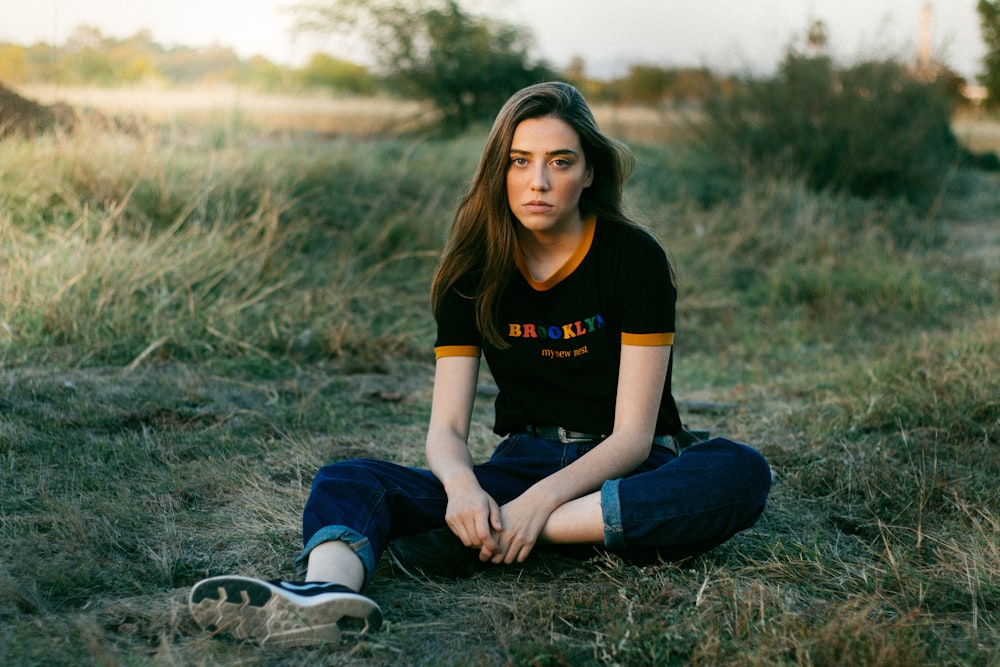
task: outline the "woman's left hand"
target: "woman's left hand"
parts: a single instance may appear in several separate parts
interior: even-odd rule
[[[530,554],[541,533],[552,510],[533,498],[530,490],[500,507],[502,530],[494,536],[499,546],[499,551],[488,560],[495,564],[508,564],[524,562]]]

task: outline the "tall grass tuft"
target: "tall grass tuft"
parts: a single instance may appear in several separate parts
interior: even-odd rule
[[[415,329],[429,337],[424,294],[464,175],[471,168],[459,138],[452,153],[430,151],[418,141],[336,141],[319,148],[307,145],[240,145],[209,149],[123,138],[106,142],[87,136],[41,140],[29,150],[25,143],[1,146],[2,159],[19,163],[0,184],[0,200],[5,201],[0,228],[4,240],[0,276],[0,319],[9,333],[6,346],[14,357],[93,363],[129,363],[149,357],[188,359],[233,355],[321,357],[352,353],[375,361],[390,353],[408,354]]]

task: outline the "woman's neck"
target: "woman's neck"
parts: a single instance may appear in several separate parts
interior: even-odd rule
[[[535,280],[543,282],[554,274],[573,256],[580,244],[584,233],[584,221],[578,218],[575,224],[566,227],[557,233],[534,231],[518,226],[518,242],[526,265]]]

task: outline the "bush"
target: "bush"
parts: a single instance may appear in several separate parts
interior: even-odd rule
[[[332,57],[322,53],[313,53],[307,65],[297,72],[301,81],[308,87],[323,87],[338,91],[360,95],[371,95],[375,93],[377,88],[376,78],[364,67],[345,60]]]
[[[716,157],[756,171],[802,178],[811,188],[846,192],[866,198],[904,198],[918,205],[928,205],[942,189],[946,175],[959,155],[959,145],[951,130],[948,104],[937,86],[916,81],[901,64],[891,61],[869,61],[841,70],[828,57],[808,57],[789,52],[774,79],[745,82],[728,95],[717,95],[707,106],[706,140]]]
[[[398,1],[372,2],[365,0],[332,0],[328,2],[304,3],[298,7],[300,29],[325,33],[359,30],[386,76],[386,86],[403,95],[430,101],[439,115],[441,130],[456,135],[474,123],[490,120],[509,96],[525,86],[554,78],[554,74],[544,62],[535,62],[530,56],[530,32],[519,26],[469,13],[455,0]]]

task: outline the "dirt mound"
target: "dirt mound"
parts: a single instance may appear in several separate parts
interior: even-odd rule
[[[0,84],[0,139],[11,135],[28,136],[33,136],[52,129],[57,125],[57,113],[53,108],[42,105],[21,96]],[[59,112],[59,116],[65,115]]]
[[[81,125],[81,121],[111,130],[135,131],[134,122],[127,124],[117,120],[108,119],[98,112],[87,109],[81,111],[63,103],[43,105],[22,96],[0,84],[0,140],[9,136],[32,137],[56,129],[66,132],[72,132]]]

